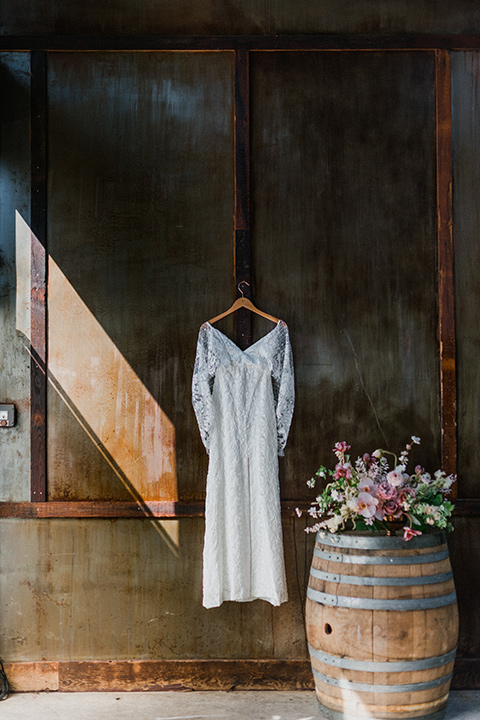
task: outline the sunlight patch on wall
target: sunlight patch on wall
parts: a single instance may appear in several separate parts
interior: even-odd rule
[[[90,439],[135,500],[177,500],[175,428],[156,400],[142,382],[52,258],[48,260],[48,318],[50,343],[48,370],[49,389],[57,392]],[[17,297],[16,314],[17,330],[24,336],[30,351],[35,352],[31,336],[31,293],[32,253],[38,240],[17,211],[16,216],[16,245]],[[178,524],[170,520],[159,524],[158,529],[172,547],[178,547]],[[79,462],[78,473],[83,472]]]
[[[50,343],[49,370],[57,385],[75,407],[79,415],[92,431],[100,446],[113,461],[136,493],[144,500],[177,499],[175,448],[175,430],[170,420],[79,296],[53,259],[49,258],[48,306]]]

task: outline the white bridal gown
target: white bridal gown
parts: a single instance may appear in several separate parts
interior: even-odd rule
[[[278,455],[283,455],[294,408],[294,381],[292,355],[287,325],[280,320],[273,330],[244,351],[220,331],[207,322],[200,327],[192,386],[192,400],[203,442],[209,455],[206,496],[203,580],[203,605],[208,608],[221,605],[223,601],[250,601],[260,597],[276,606],[288,599],[284,563],[278,473]]]

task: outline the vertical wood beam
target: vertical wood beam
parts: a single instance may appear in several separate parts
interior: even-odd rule
[[[452,185],[453,179],[452,136],[451,77],[451,59],[450,52],[446,50],[436,50],[435,57],[436,79],[436,143],[437,177],[437,229],[438,251],[438,326],[440,358],[441,412],[442,444],[442,467],[448,473],[456,473],[457,463],[457,415],[455,349],[454,257],[452,209]]]
[[[235,204],[234,227],[234,257],[236,297],[242,296],[251,298],[251,259],[250,236],[250,122],[249,99],[249,50],[235,50],[234,55],[234,112]],[[251,314],[248,310],[242,309],[236,312],[235,321],[235,333],[236,341],[240,348],[244,349],[251,344],[252,336]],[[240,292],[239,283],[243,283]]]
[[[47,383],[46,375],[47,359],[47,252],[46,244],[47,236],[47,168],[46,145],[47,92],[46,53],[42,51],[31,51],[31,60],[31,310],[31,496],[31,501],[40,502],[47,500],[47,477],[46,473],[47,429],[46,417]]]

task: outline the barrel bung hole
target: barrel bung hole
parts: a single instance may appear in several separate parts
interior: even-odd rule
[[[330,624],[328,623],[326,623],[324,627],[325,634],[330,635],[332,632],[332,628]]]

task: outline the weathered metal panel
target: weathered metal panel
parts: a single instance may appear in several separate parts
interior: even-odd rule
[[[29,138],[30,122],[29,99],[30,94],[29,57],[23,53],[0,53],[0,286],[0,402],[15,403],[17,411],[17,424],[13,428],[0,430],[0,500],[29,500],[30,492],[30,360],[27,348],[28,342],[25,333],[28,329],[21,319],[25,314],[26,306],[23,280],[29,283],[29,236],[25,244],[20,243],[22,232],[22,222],[20,216],[28,223],[30,210],[30,167]],[[17,273],[20,269],[25,272],[25,278],[19,273],[17,282]]]
[[[480,136],[478,127],[480,120],[480,53],[476,52],[452,54],[453,157],[454,161],[454,184],[453,188],[454,210],[455,284],[457,344],[458,432],[458,468],[461,481],[461,495],[467,497],[480,497],[480,484],[478,480],[478,468],[480,460],[480,449],[478,441],[478,431],[480,420],[480,387],[476,360],[480,350],[480,333],[478,323],[480,303],[480,289],[478,280],[480,269],[480,249],[478,239],[480,228],[480,213],[478,199],[480,188]]]
[[[276,609],[261,600],[250,603],[225,603],[218,609],[206,610],[201,604],[203,521],[197,519],[167,522],[128,520],[29,520],[3,519],[0,528],[0,545],[2,616],[0,655],[5,661],[190,658],[305,658],[302,604],[297,588],[296,563],[302,586],[305,576],[302,530],[303,522],[297,520],[298,558],[293,540],[291,521],[284,525],[290,601]],[[177,531],[176,542],[171,541]]]
[[[455,518],[455,532],[449,536],[449,545],[457,595],[460,625],[459,630],[458,653],[459,658],[477,659],[477,671],[480,654],[480,597],[476,589],[480,584],[480,518],[476,517]],[[458,680],[458,687],[467,688],[478,688],[478,675],[469,677],[468,664],[461,666],[463,671]]]
[[[252,0],[236,0],[226,3],[221,0],[140,0],[135,3],[125,0],[98,3],[94,0],[66,3],[59,0],[3,0],[0,15],[1,34],[70,33],[101,33],[124,34],[130,33],[199,35],[210,34],[343,33],[347,32],[378,33],[436,32],[469,33],[480,32],[480,12],[476,4],[466,0],[459,0],[453,4],[447,0],[417,0],[413,2],[409,0],[330,0],[320,3],[313,3],[309,0],[278,0],[262,3]]]
[[[54,499],[185,499],[203,497],[207,462],[191,405],[191,381],[198,328],[203,321],[230,304],[232,296],[233,228],[232,94],[233,53],[93,53],[51,55],[49,65],[49,363],[51,387],[49,391],[49,498]]]
[[[422,461],[436,465],[440,460],[440,429],[436,291],[435,152],[434,58],[431,53],[289,53],[255,53],[251,65],[252,99],[252,152],[254,211],[253,265],[258,306],[284,319],[290,327],[296,370],[296,409],[283,468],[283,497],[299,497],[305,495],[305,481],[321,462],[331,463],[333,442],[340,440],[354,441],[353,454],[381,447],[401,449],[412,433],[422,437]],[[255,319],[256,333],[264,332],[266,327]]]

